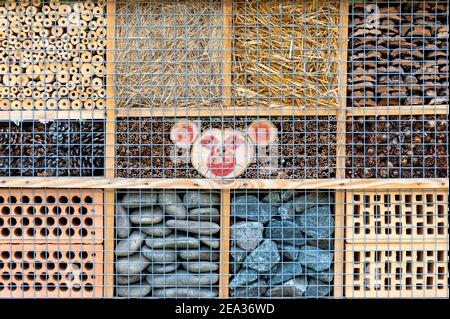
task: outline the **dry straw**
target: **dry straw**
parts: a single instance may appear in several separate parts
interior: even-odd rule
[[[340,44],[340,0],[274,1],[245,1],[239,0],[234,3],[234,41],[233,82],[235,106],[267,106],[271,107],[292,106],[300,108],[309,107],[338,107]]]
[[[176,1],[164,0],[166,1],[118,1],[117,6],[116,55],[116,94],[119,108],[142,107],[148,108],[157,107],[171,108],[176,107],[195,107],[220,105],[221,81],[221,64],[223,53],[221,2],[217,1],[191,0]]]

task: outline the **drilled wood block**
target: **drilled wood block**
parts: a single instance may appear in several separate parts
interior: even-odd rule
[[[430,243],[439,242],[448,243],[448,191],[359,191],[347,192],[346,199],[346,208],[347,242],[364,243],[425,242]]]
[[[0,244],[0,298],[90,298],[103,296],[103,245],[85,245],[81,244],[61,245],[40,245],[28,244],[20,245]]]
[[[52,189],[2,189],[0,193],[0,243],[4,242],[13,244],[26,243],[40,244],[49,243],[103,243],[103,191],[86,189],[76,190]]]
[[[449,296],[448,283],[448,249],[447,244],[404,244],[391,245],[381,244],[346,244],[345,251],[345,297],[350,298],[444,298]]]

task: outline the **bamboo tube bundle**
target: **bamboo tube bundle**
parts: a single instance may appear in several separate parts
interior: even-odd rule
[[[340,41],[340,0],[327,1],[323,0],[302,1],[297,0],[264,1],[236,1],[233,7],[234,18],[233,83],[234,106],[263,106],[270,107],[291,106],[300,108],[311,107],[338,107],[339,87]]]
[[[25,1],[8,0],[0,2],[0,88],[1,110],[27,110],[101,108],[106,106],[104,93],[106,69],[105,56],[106,49],[105,40],[106,35],[105,0],[76,1],[42,0]],[[86,103],[79,103],[80,96],[90,95],[90,101]]]
[[[174,1],[163,0],[146,2],[142,1],[118,1],[116,8],[116,82],[117,108],[140,107],[198,107],[220,104],[221,82],[221,64],[223,52],[221,1],[198,1],[194,0]]]

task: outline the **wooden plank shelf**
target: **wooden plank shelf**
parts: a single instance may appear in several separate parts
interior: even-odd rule
[[[411,107],[405,106],[380,106],[376,107],[356,108],[351,107],[347,109],[347,114],[353,116],[364,116],[387,115],[426,115],[449,114],[449,106],[441,105],[425,105],[423,106],[415,106]]]
[[[18,110],[8,111],[4,110],[0,111],[0,121],[20,121],[37,120],[42,121],[65,120],[101,120],[106,118],[105,110],[98,109],[90,110],[83,109],[81,110]]]

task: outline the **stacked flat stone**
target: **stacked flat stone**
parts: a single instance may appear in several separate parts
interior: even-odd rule
[[[231,271],[233,275],[230,282],[230,295],[237,298],[256,297],[298,297],[317,298],[326,296],[331,293],[333,274],[332,270],[334,221],[332,210],[333,199],[329,193],[289,191],[273,192],[260,196],[255,194],[237,195],[233,200],[231,208],[234,223],[231,228]]]
[[[117,241],[115,251],[117,259],[115,267],[116,279],[116,295],[122,297],[145,297],[212,298],[218,296],[217,284],[219,277],[219,241],[220,199],[219,194],[208,192],[181,192],[169,190],[149,191],[128,192],[120,201],[116,211]]]

